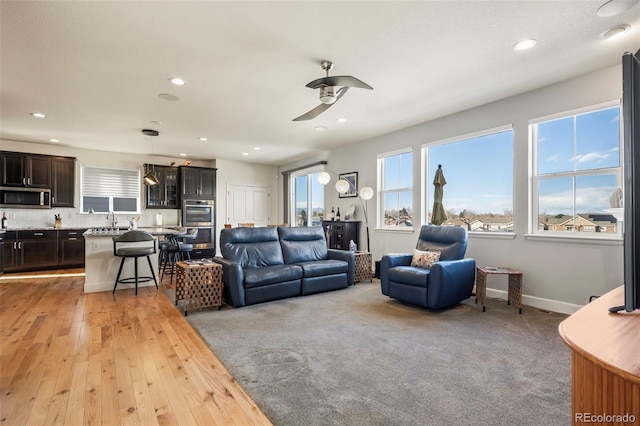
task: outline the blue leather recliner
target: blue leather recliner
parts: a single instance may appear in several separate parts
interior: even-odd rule
[[[220,248],[223,258],[213,258],[214,262],[220,263],[223,267],[224,298],[235,307],[240,307],[284,298],[345,288],[354,283],[355,267],[355,257],[352,252],[328,249],[323,228],[319,227],[237,228],[222,229],[220,236]]]
[[[425,225],[421,227],[416,249],[424,251],[441,251],[440,260],[432,265],[430,269],[411,266],[413,254],[387,254],[382,257],[380,267],[381,290],[383,294],[405,303],[432,309],[441,309],[450,307],[458,304],[472,295],[475,278],[476,263],[474,259],[464,258],[467,245],[467,233],[464,228],[429,225]]]

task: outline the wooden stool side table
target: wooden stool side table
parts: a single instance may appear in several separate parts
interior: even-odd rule
[[[355,272],[354,283],[363,281],[364,280],[369,280],[369,282],[372,282],[372,253],[370,252],[358,251],[354,253],[355,255]]]
[[[519,314],[522,314],[522,272],[510,268],[502,267],[498,267],[478,266],[476,272],[476,303],[481,302],[484,313],[486,310],[486,287],[487,275],[492,274],[508,274],[508,293],[507,304],[511,306],[511,302],[519,308]]]
[[[220,309],[222,302],[222,291],[223,287],[222,276],[222,265],[216,263],[198,264],[192,264],[182,261],[176,262],[177,276],[175,295],[175,302],[178,306],[178,301],[185,300],[185,316],[188,316],[188,309],[200,309],[210,307],[216,307]]]

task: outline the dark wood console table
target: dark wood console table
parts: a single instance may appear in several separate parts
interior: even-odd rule
[[[615,416],[635,416],[635,422],[640,422],[640,310],[630,314],[625,312],[614,314],[608,312],[609,307],[623,304],[623,287],[619,287],[588,304],[566,319],[559,326],[559,333],[572,352],[572,423],[576,425],[585,423],[585,416],[613,416],[612,421],[605,424],[625,424],[625,421],[614,421]]]

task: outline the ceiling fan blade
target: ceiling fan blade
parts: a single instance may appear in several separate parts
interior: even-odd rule
[[[356,78],[351,76],[329,76],[313,80],[305,86],[314,89],[319,88],[325,86],[336,86],[353,87],[366,89],[373,90],[371,86]]]
[[[342,87],[338,92],[336,96],[336,100],[331,104],[325,104],[323,103],[306,113],[298,117],[293,119],[292,121],[305,121],[310,120],[316,117],[336,103],[340,100],[340,99],[347,91],[349,87]]]

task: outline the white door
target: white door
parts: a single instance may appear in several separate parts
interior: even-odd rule
[[[235,227],[240,223],[252,223],[257,227],[262,227],[267,226],[269,222],[270,200],[269,191],[268,187],[236,185],[228,185],[227,198],[227,223]]]

